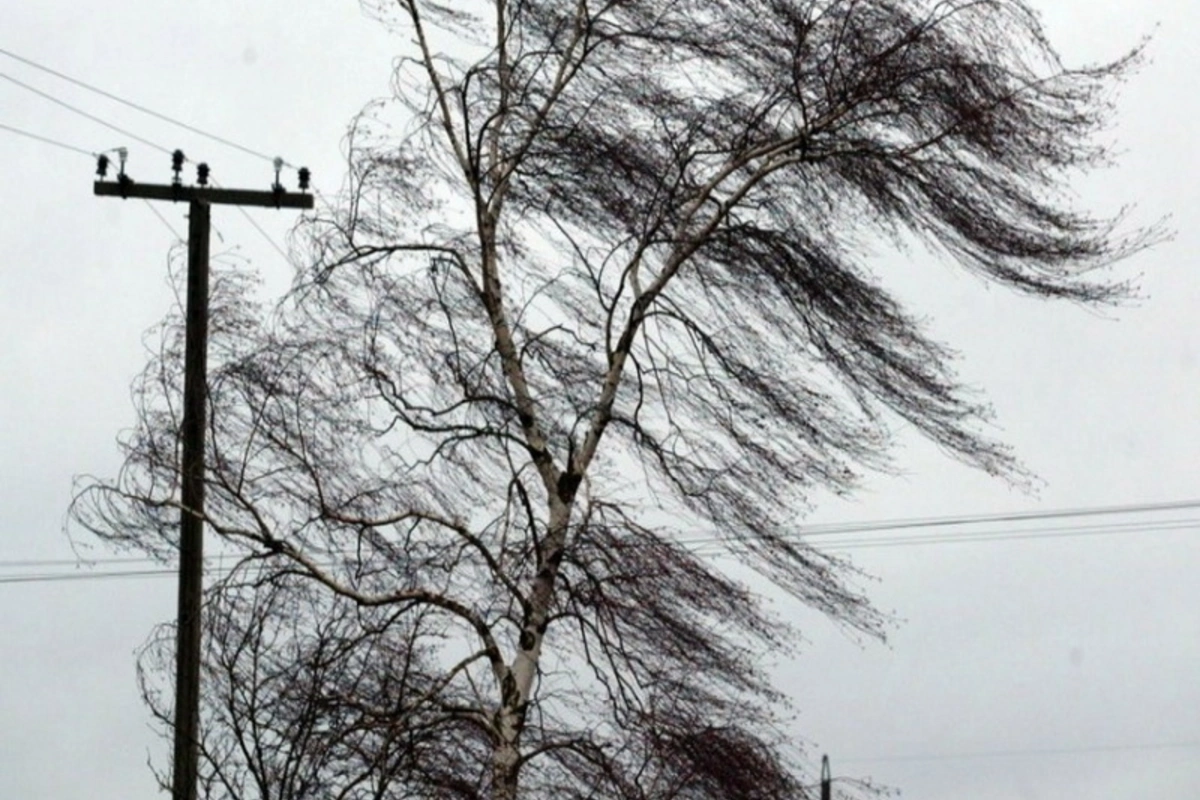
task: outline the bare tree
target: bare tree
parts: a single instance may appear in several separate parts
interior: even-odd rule
[[[206,607],[201,797],[237,800],[378,800],[415,797],[475,797],[475,792],[462,792],[461,765],[486,759],[486,745],[474,731],[454,721],[443,673],[432,664],[424,613],[409,614],[393,609],[364,609],[294,578],[262,580],[262,571],[244,566],[211,593]],[[172,677],[174,629],[164,624],[141,652],[139,675],[142,693],[166,738],[172,730],[171,686],[163,684]],[[170,771],[158,775],[165,789]]]
[[[1090,68],[1065,67],[1023,0],[494,0],[490,3],[402,1],[373,9],[411,41],[395,72],[396,101],[370,106],[353,128],[345,193],[307,226],[312,268],[269,322],[230,281],[217,314],[211,382],[207,527],[295,588],[300,577],[358,608],[380,610],[423,641],[421,689],[455,733],[433,732],[464,797],[773,798],[805,796],[803,772],[779,736],[784,703],[768,682],[758,655],[793,641],[793,630],[696,546],[712,547],[850,629],[881,636],[884,621],[855,587],[853,568],[799,538],[798,520],[814,489],[852,492],[863,470],[889,469],[888,445],[897,426],[911,426],[955,457],[1009,480],[1022,476],[1009,450],[986,436],[987,410],[962,391],[948,349],[932,339],[862,264],[862,241],[916,242],[991,281],[1037,297],[1115,303],[1130,288],[1097,272],[1160,236],[1070,208],[1063,189],[1071,176],[1109,160],[1095,138],[1110,114],[1106,91],[1138,61],[1140,50]],[[128,464],[118,478],[83,487],[74,518],[107,540],[156,551],[171,543],[178,498],[177,349],[167,346],[142,375],[138,427],[124,442]],[[374,772],[398,796],[434,796],[414,769]],[[207,736],[233,737],[247,710],[209,718]],[[346,709],[385,699],[370,682],[348,690]],[[320,766],[323,782],[346,785],[348,773]],[[408,663],[400,652],[380,655],[387,673]],[[225,671],[251,685],[255,674]]]

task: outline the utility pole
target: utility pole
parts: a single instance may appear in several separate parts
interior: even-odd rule
[[[99,156],[94,195],[189,203],[189,232],[187,269],[181,481],[180,556],[178,591],[173,777],[172,788],[173,800],[196,800],[199,753],[199,684],[201,653],[201,612],[203,569],[203,542],[209,271],[210,210],[213,204],[312,209],[313,197],[308,194],[309,170],[299,169],[300,194],[285,192],[279,180],[282,159],[275,160],[275,181],[271,191],[221,189],[208,187],[209,167],[202,163],[197,166],[197,186],[183,186],[179,177],[185,157],[178,149],[172,154],[173,182],[168,185],[137,184],[125,174],[125,150],[119,150],[120,170],[115,181],[105,181],[109,162],[107,156]]]

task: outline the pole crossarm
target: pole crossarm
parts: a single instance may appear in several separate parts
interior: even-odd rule
[[[142,184],[127,179],[115,181],[94,181],[94,195],[180,202],[198,201],[216,205],[237,205],[279,208],[313,209],[314,201],[312,194],[281,191],[269,191],[218,188],[169,184]]]

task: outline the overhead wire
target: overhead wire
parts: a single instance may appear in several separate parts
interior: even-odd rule
[[[1078,507],[1041,511],[1003,512],[969,515],[955,515],[902,519],[886,519],[863,523],[834,523],[813,525],[805,528],[808,535],[820,534],[827,535],[842,533],[854,533],[872,530],[894,530],[954,525],[1028,521],[1046,519],[1190,510],[1200,510],[1200,498],[1174,501]]]
[[[244,153],[272,163],[278,158],[283,165],[293,169],[297,167],[287,160],[277,156],[271,156],[225,137],[213,133],[93,85],[34,60],[1,47],[0,54],[72,84],[159,120]],[[247,214],[247,218],[282,256],[288,258],[287,253]],[[328,206],[328,202],[319,192],[313,191]]]
[[[51,138],[11,126],[6,124],[0,123],[0,129],[47,144],[95,158],[98,154]]]
[[[173,234],[178,242],[186,242],[186,240],[166,218],[158,209],[157,207],[148,200],[143,197],[143,202],[172,234]]]
[[[47,137],[0,123],[0,130],[6,131],[90,157],[96,158],[99,154]],[[184,237],[178,231],[154,205],[147,200],[143,199],[145,204],[175,238],[179,242],[185,241]]]
[[[1066,747],[973,751],[953,753],[933,753],[855,758],[838,758],[839,763],[852,764],[942,761],[953,760],[971,760],[978,759],[1087,754],[1138,751],[1200,748],[1200,740],[1184,741]]]
[[[0,78],[4,78],[88,119],[167,154],[174,152],[150,140],[132,133],[101,118],[77,108],[45,92],[30,86],[1,72]],[[236,206],[237,210],[244,216],[249,223],[284,260],[291,264],[291,258],[284,248],[241,206]],[[0,124],[1,129],[73,151],[93,158],[98,154],[30,132],[15,128],[4,124]],[[143,201],[176,238],[181,241],[186,241],[153,204]],[[210,136],[224,143],[237,147],[233,143]],[[7,55],[12,55],[1,48],[0,51]],[[223,239],[221,233],[217,230],[217,235]],[[194,161],[185,156],[185,161]],[[262,154],[252,153],[265,158]]]
[[[1023,539],[1026,534],[1050,534],[1062,531],[1078,531],[1085,534],[1110,532],[1119,533],[1193,526],[1200,526],[1200,516],[1182,519],[1164,520],[1153,522],[1130,521],[1074,528],[1070,527],[1034,528],[1018,531],[1007,529],[999,532],[967,533],[962,535],[1007,535]],[[1122,506],[1098,506],[1040,511],[1021,512],[1024,519],[1059,519],[1065,516],[1085,517],[1108,513],[1119,509],[1128,514],[1145,514],[1180,508],[1200,508],[1200,500]],[[82,563],[123,563],[156,561],[149,556],[115,557],[24,561],[0,559],[0,569],[17,566],[70,566]],[[807,526],[797,532],[795,537],[804,539],[827,534],[824,528],[837,527],[836,533],[872,532],[880,529],[881,521],[864,521],[836,523],[824,526]],[[989,520],[993,515],[961,515],[937,518],[963,525]],[[900,530],[920,521],[924,518],[901,518],[893,520],[887,530]],[[688,544],[700,544],[723,541],[716,537],[680,539]]]
[[[205,130],[103,89],[4,48],[0,48],[0,54],[137,111],[195,134],[274,164],[277,158]],[[0,72],[3,77],[18,85],[89,119],[168,154],[172,151],[147,139],[128,132],[96,116],[75,107],[47,93]],[[285,249],[244,208],[237,206],[238,210],[249,223],[284,260],[291,264],[291,258]],[[296,167],[285,159],[279,158],[280,163],[291,168]],[[78,148],[70,148],[88,155],[93,154]]]
[[[1036,538],[1034,534],[1042,534],[1048,539],[1080,535],[1084,528],[1076,525],[1068,529],[1041,528],[1032,530],[1006,529],[1002,531],[941,533],[880,539],[862,538],[840,541],[840,537],[863,533],[894,532],[920,529],[997,524],[1025,523],[1046,520],[1200,510],[1200,498],[1163,502],[1066,508],[1041,511],[1012,512],[915,518],[886,519],[874,521],[805,525],[800,535],[814,544],[842,549],[854,549],[863,547],[912,545],[1025,538]],[[682,537],[677,542],[692,546],[720,545],[727,540],[718,536]],[[1117,523],[1122,532],[1131,532],[1130,523]],[[1087,530],[1098,530],[1104,526],[1092,526]]]
[[[139,570],[92,572],[31,574],[23,575],[10,575],[0,576],[0,584],[44,583],[77,580],[91,580],[120,579],[144,577],[164,577],[178,575],[178,571],[173,569],[161,569],[159,570]]]
[[[290,255],[285,250],[253,217],[247,210],[240,206],[236,206],[237,209],[245,218],[287,263],[292,264]]]
[[[908,537],[813,541],[807,531],[797,532],[796,539],[836,552],[851,549],[921,546],[1025,540],[1050,540],[1063,538],[1200,529],[1200,516],[1156,521],[1134,520],[1103,525],[1064,526],[977,532],[945,533]],[[149,557],[115,557],[91,559],[0,560],[0,584],[64,580],[86,580],[92,577],[164,577],[176,574],[173,568],[157,567],[144,570],[114,572],[105,570],[81,571],[85,567],[143,564],[161,564],[162,560]],[[1061,519],[1066,515],[1083,518],[1103,513],[1114,507],[1091,507],[1085,508],[1022,513],[1022,519]],[[696,555],[707,556],[723,552],[721,539],[714,537],[677,540]],[[1143,509],[1124,513],[1137,514],[1155,513],[1164,508],[1191,507],[1197,503],[1192,500],[1166,504],[1142,504],[1124,507]],[[855,524],[859,530],[875,532],[880,530],[875,522],[842,523],[838,533],[850,533]],[[997,515],[970,515],[956,518],[964,525]],[[896,520],[897,530],[918,520]],[[229,570],[214,566],[208,572],[215,575]],[[57,571],[21,572],[33,568]]]
[[[73,559],[17,559],[0,561],[0,569],[11,568],[33,568],[70,566],[79,567],[100,564],[135,563],[144,563],[157,561],[153,558],[148,556],[140,556],[114,557],[110,556],[95,559],[80,557]]]
[[[1026,539],[1048,540],[1084,536],[1100,536],[1141,532],[1157,532],[1200,527],[1200,517],[1154,523],[1127,525],[1064,527],[1023,531],[1015,530],[957,534],[938,534],[888,539],[880,538],[829,542],[829,546],[838,549],[848,549],[939,544],[984,542],[998,540],[1008,541]]]
[[[1152,524],[1124,525],[1112,530],[1097,530],[1093,528],[1063,529],[1057,531],[1044,529],[1022,530],[1007,530],[977,533],[945,534],[933,536],[865,539],[861,540],[813,540],[803,537],[811,545],[830,553],[838,553],[852,550],[1018,541],[1051,541],[1063,539],[1137,533],[1150,533],[1194,529],[1200,529],[1200,517]],[[737,543],[740,539],[724,540],[716,537],[702,539],[682,540],[678,542],[696,554],[710,556],[724,553],[728,542]]]
[[[271,246],[288,264],[292,264],[291,257],[286,251],[254,218],[243,206],[239,205],[234,206],[247,221]],[[216,180],[212,180],[213,186],[221,186]]]
[[[48,93],[21,81],[5,73],[0,72],[1,78],[42,97],[47,100],[68,110],[116,132],[133,140],[170,155],[172,151],[165,148],[153,142],[70,104]]]
[[[226,138],[209,132],[90,84],[33,60],[0,47],[1,54],[41,71],[130,108],[203,137],[272,163],[275,157],[245,146]],[[283,161],[284,165],[295,168],[289,162]]]

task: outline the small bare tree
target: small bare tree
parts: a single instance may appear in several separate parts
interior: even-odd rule
[[[210,593],[205,616],[205,642],[201,796],[237,800],[297,800],[311,797],[332,800],[379,800],[415,797],[476,797],[458,770],[486,758],[487,749],[474,727],[455,723],[443,672],[431,661],[430,632],[423,629],[427,613],[406,614],[393,609],[364,609],[292,577],[262,581],[260,569],[240,569]],[[143,649],[138,668],[142,694],[166,736],[172,729],[171,687],[162,683],[173,675],[174,629],[164,624]],[[166,789],[169,772],[158,776]],[[255,580],[239,579],[249,571]]]
[[[261,625],[325,624],[355,677],[377,658],[370,681],[314,670],[304,697],[274,696],[295,717],[317,698],[349,716],[389,705],[389,680],[422,699],[403,723],[437,744],[437,770],[459,783],[434,787],[409,756],[385,757],[386,735],[363,752],[386,796],[757,798],[806,797],[803,774],[779,735],[783,699],[771,689],[758,656],[792,642],[792,629],[693,545],[712,544],[783,591],[856,631],[879,635],[884,621],[854,586],[852,567],[805,544],[796,522],[815,488],[852,492],[862,470],[887,469],[892,429],[910,425],[957,458],[1005,478],[1021,475],[1009,451],[984,435],[987,413],[956,382],[951,357],[861,264],[861,241],[925,245],[989,280],[1034,296],[1108,304],[1129,288],[1095,272],[1151,243],[1157,229],[1129,231],[1068,207],[1062,189],[1073,173],[1107,163],[1095,136],[1111,111],[1104,94],[1140,54],[1081,69],[1064,67],[1023,0],[494,0],[490,3],[401,1],[375,10],[412,39],[395,72],[401,134],[386,102],[365,111],[351,136],[349,182],[335,209],[310,221],[311,264],[277,315],[267,322],[228,281],[214,319],[206,525],[229,546],[264,564],[271,591],[217,635],[211,659],[229,698],[275,679],[222,662],[230,629],[285,676],[290,658],[309,659]],[[107,540],[156,551],[171,543],[178,504],[178,349],[166,346],[139,383],[140,415],[120,477],[83,487],[74,517]],[[281,734],[263,765],[232,749],[257,709],[211,707],[205,736],[213,776],[231,759],[256,778],[292,756]],[[273,797],[337,797],[361,775],[323,752]],[[317,585],[331,592],[319,614],[275,599]],[[373,649],[384,618],[404,647]],[[226,781],[213,796],[244,797]]]

